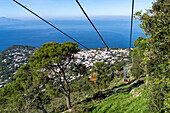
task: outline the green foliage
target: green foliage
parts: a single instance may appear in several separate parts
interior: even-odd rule
[[[105,71],[105,66],[104,62],[97,62],[93,65],[95,66],[97,66],[93,68],[93,69],[94,74],[97,70],[97,73],[99,76],[105,74],[106,70]]]
[[[144,30],[145,35],[149,36],[148,38],[144,38],[140,37],[136,42],[135,40],[134,46],[135,46],[139,47],[134,50],[134,53],[141,57],[143,60],[139,65],[143,64],[142,69],[144,70],[144,74],[149,76],[150,83],[148,88],[149,90],[148,97],[150,110],[153,112],[168,112],[169,108],[169,103],[168,101],[170,88],[169,86],[170,82],[169,77],[170,64],[169,60],[170,56],[169,51],[170,51],[169,46],[170,48],[169,26],[170,21],[169,23],[170,12],[169,14],[170,6],[169,8],[170,1],[168,0],[158,0],[154,3],[153,4],[152,9],[147,10],[147,12],[142,14],[142,12],[137,12],[135,17],[141,21],[140,27]]]
[[[30,59],[29,58],[31,68],[35,70],[42,70],[39,72],[42,72],[50,76],[52,76],[53,79],[53,83],[56,83],[58,87],[56,88],[61,90],[67,101],[67,106],[69,110],[71,108],[70,95],[70,79],[73,75],[70,73],[66,73],[68,66],[73,60],[74,56],[74,54],[78,52],[78,45],[77,43],[67,42],[59,44],[60,43],[55,42],[52,42],[44,44],[39,48]]]
[[[91,113],[132,113],[147,112],[145,113],[149,112],[149,109],[147,105],[147,101],[144,96],[134,97],[132,97],[132,93],[131,95],[128,91],[124,90],[125,91],[117,92],[111,96],[105,99],[101,102],[97,104],[90,108],[88,112]]]
[[[163,99],[166,99],[164,98],[169,99],[167,98],[169,97],[165,97],[165,93],[166,95],[167,96],[167,91],[165,90],[169,90],[164,88],[166,87],[164,87],[159,84],[156,84],[154,83],[149,86],[150,90],[148,92],[148,99],[149,107],[151,111],[164,112],[169,109],[168,106],[166,107],[164,102],[169,102]]]
[[[143,75],[144,73],[143,74],[144,70],[143,67],[144,69],[144,64],[142,62],[142,58],[140,56],[136,55],[134,55],[133,58],[133,65],[131,69],[132,76],[133,76],[137,78]]]
[[[14,77],[16,80],[10,84],[0,89],[0,98],[1,102],[0,109],[1,111],[10,112],[35,112],[35,110],[41,111],[44,113],[46,113],[48,104],[50,104],[52,99],[54,99],[54,97],[58,96],[59,91],[62,91],[64,95],[68,98],[70,98],[70,89],[69,76],[67,76],[65,72],[67,68],[68,65],[74,57],[74,52],[75,54],[78,50],[78,45],[77,43],[67,42],[60,44],[56,42],[53,42],[49,43],[43,44],[43,46],[37,50],[33,56],[31,56],[29,64],[27,64],[21,67]],[[68,100],[67,105],[70,104],[70,100]],[[56,77],[51,77],[51,76],[55,76]],[[56,83],[56,85],[52,84]],[[63,80],[60,79],[63,78]]]
[[[50,69],[54,67],[54,63],[60,64],[62,65],[64,69],[66,69],[67,61],[68,58],[69,60],[69,61],[73,58],[73,54],[77,52],[78,51],[77,46],[78,48],[78,44],[77,43],[67,42],[66,42],[62,44],[60,44],[56,42],[53,42],[49,43],[43,44],[43,46],[38,49],[35,53],[29,60],[31,64],[32,67],[39,69],[45,68]]]
[[[50,82],[48,77],[44,75],[42,76],[43,73],[40,73],[33,71],[28,63],[20,68],[18,73],[14,76],[16,79],[17,80],[9,84],[1,89],[0,94],[4,96],[2,97],[3,101],[3,107],[1,108],[5,108],[5,111],[8,112],[13,112],[17,111],[22,112],[28,111],[26,112],[31,112],[31,110],[36,109],[43,110],[41,111],[46,111],[44,107],[46,107],[44,106],[50,103],[51,96],[47,95],[47,91],[45,92],[41,91],[44,89],[46,89],[45,85]]]
[[[92,83],[92,81],[91,83],[87,77],[80,77],[80,79],[77,79],[71,82],[72,86],[71,84],[71,92],[81,92],[89,90],[89,89],[94,90],[94,88],[93,88],[95,84]]]
[[[103,62],[97,62],[94,64],[95,66],[93,69],[92,67],[93,73],[96,73],[97,70],[97,84],[99,88],[99,89],[103,89],[107,87],[108,87],[109,84],[112,79],[111,77],[111,73],[108,72],[111,70],[109,70],[111,67],[109,65],[108,70],[106,67],[108,66]]]
[[[122,67],[118,64],[116,65],[115,66],[115,70],[120,70],[121,68]]]
[[[72,64],[70,69],[68,69],[68,72],[73,73],[75,73],[73,74],[77,76],[78,74],[82,75],[87,76],[87,72],[88,70],[85,65],[81,64]]]

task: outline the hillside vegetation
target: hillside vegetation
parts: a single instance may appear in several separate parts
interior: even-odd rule
[[[14,45],[1,52],[0,53],[0,85],[4,86],[6,84],[10,83],[12,80],[14,75],[18,70],[21,66],[28,63],[28,60],[33,53],[37,50],[37,48],[29,46],[19,45]]]
[[[30,58],[28,63],[21,66],[14,76],[15,80],[0,89],[0,112],[33,113],[59,113],[63,112],[68,113],[68,112],[77,113],[148,113],[170,113],[170,77],[169,79],[170,71],[170,54],[169,20],[170,0],[158,0],[153,3],[152,9],[148,9],[146,13],[138,12],[135,14],[135,18],[140,20],[140,26],[144,31],[147,38],[139,37],[134,43],[135,48],[129,52],[133,57],[133,62],[129,62],[124,59],[128,58],[126,50],[109,50],[114,53],[114,55],[108,54],[107,50],[98,52],[97,56],[93,53],[97,50],[91,50],[90,54],[86,55],[89,51],[81,51],[79,55],[76,55],[80,50],[77,43],[73,42],[66,42],[62,43],[52,42],[43,44]],[[120,58],[116,58],[115,53],[122,51],[124,53]],[[89,61],[91,55],[95,59],[93,63]],[[3,58],[2,58],[4,63],[8,61]],[[4,53],[5,56],[12,53]],[[81,62],[81,58],[84,63]],[[79,56],[79,58],[74,57]],[[107,58],[107,60],[102,58]]]
[[[140,91],[140,97],[138,93],[138,89],[139,88],[134,89],[137,90],[135,93],[137,93],[138,94],[132,94],[128,91],[125,89],[121,91],[116,92],[116,93],[109,97],[105,99],[100,103],[93,105],[95,106],[91,108],[88,112],[91,113],[148,113],[149,111],[149,109],[147,105],[147,101],[145,97],[143,96],[142,95]],[[137,95],[138,97],[136,97]]]

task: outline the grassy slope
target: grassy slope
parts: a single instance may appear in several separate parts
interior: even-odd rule
[[[136,97],[132,97],[132,94],[128,93],[130,92],[126,90],[122,91],[119,91],[111,96],[103,100],[102,102],[95,105],[94,106],[94,107],[89,110],[89,113],[148,113],[149,111],[148,112],[147,102],[143,96]]]
[[[130,83],[132,84],[122,85],[124,84],[122,80],[122,78],[115,83],[115,81],[114,80],[111,84],[111,88],[110,86],[108,91],[108,89],[102,92],[105,94],[109,91],[116,91],[112,95],[102,100],[97,101],[95,100],[90,101],[86,102],[82,102],[81,104],[75,106],[77,109],[77,111],[72,111],[75,113],[75,112],[82,113],[149,113],[149,110],[147,105],[147,101],[143,95],[144,95],[145,91],[143,85],[140,85],[143,87],[138,87],[139,83],[138,85],[137,81],[136,81],[136,85],[133,85],[135,82]],[[135,89],[133,94],[130,93],[131,89]],[[141,95],[137,97],[136,97],[137,96],[141,91]],[[116,87],[115,89],[115,86],[119,86],[121,87]],[[133,86],[133,88],[131,87]]]

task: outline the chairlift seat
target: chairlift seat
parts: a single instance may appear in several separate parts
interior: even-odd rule
[[[92,78],[97,78],[97,75],[91,75]]]
[[[129,84],[130,80],[126,79],[124,79],[124,82],[128,82]]]
[[[93,78],[91,79],[89,80],[91,81],[96,81],[98,79]]]

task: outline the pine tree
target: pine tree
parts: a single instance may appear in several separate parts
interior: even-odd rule
[[[52,82],[54,82],[62,89],[62,93],[63,93],[66,99],[68,109],[71,109],[70,92],[70,77],[73,75],[70,75],[66,74],[66,69],[67,69],[69,64],[71,63],[74,58],[74,54],[78,52],[78,45],[77,43],[67,42],[59,44],[60,43],[55,42],[51,42],[51,43],[42,44],[44,45],[38,49],[30,59],[29,58],[31,68],[35,70],[39,70],[40,72],[47,73],[48,77],[50,74],[54,79],[55,77],[55,81]]]

